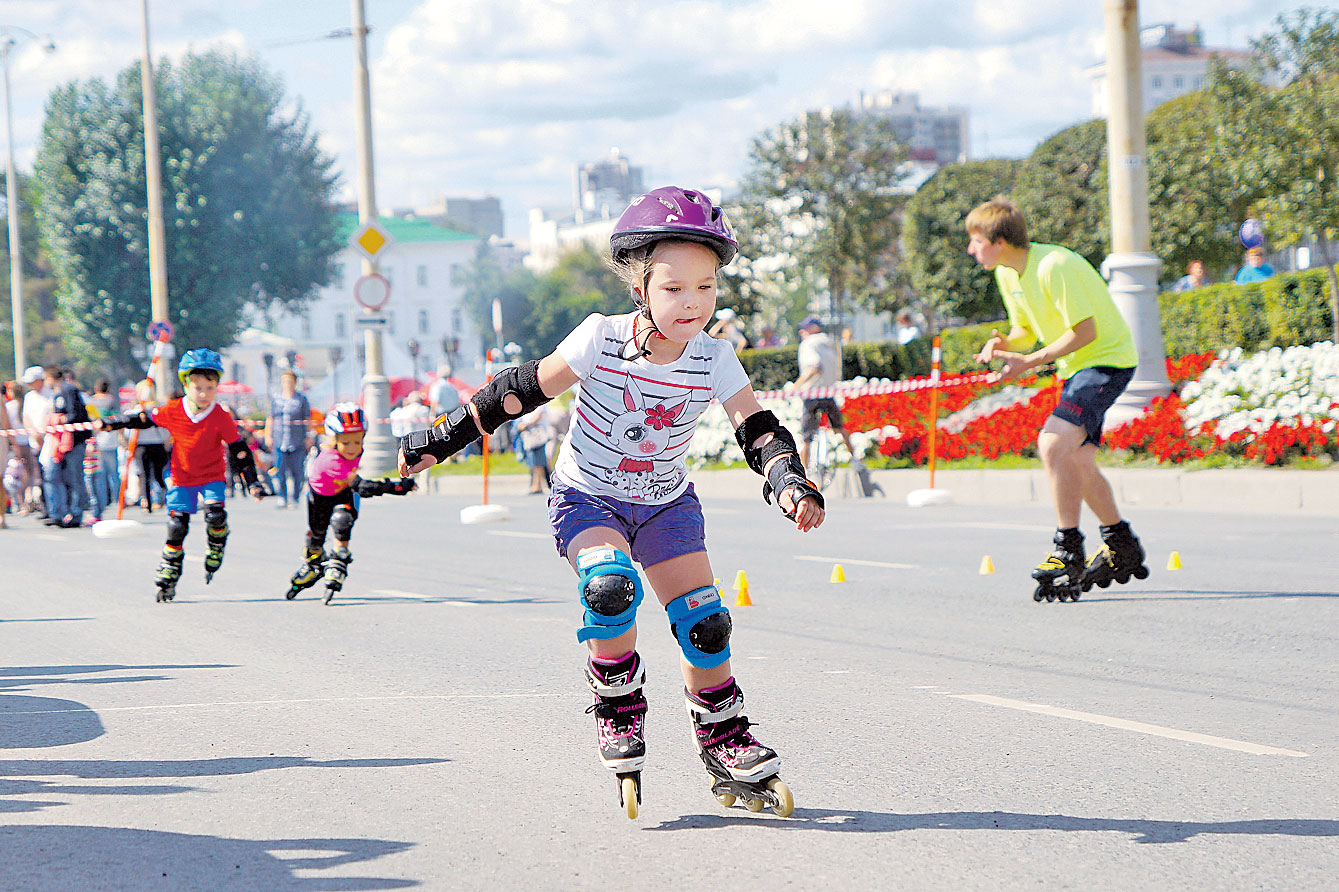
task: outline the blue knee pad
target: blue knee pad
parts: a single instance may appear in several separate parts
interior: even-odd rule
[[[704,586],[674,600],[666,608],[672,631],[675,635],[688,662],[697,668],[715,668],[730,659],[729,641],[731,624],[728,610],[722,602],[719,591],[713,586]]]
[[[579,578],[578,593],[585,611],[583,627],[577,633],[578,641],[584,642],[592,638],[605,639],[616,638],[631,629],[634,622],[637,608],[644,596],[639,576],[628,555],[615,548],[603,548],[580,555],[576,561]]]

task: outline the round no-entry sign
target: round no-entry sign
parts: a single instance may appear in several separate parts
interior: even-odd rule
[[[358,304],[365,308],[373,310],[379,310],[388,302],[390,294],[390,281],[378,273],[374,273],[361,276],[355,281],[353,288],[353,295]]]
[[[175,333],[172,324],[166,321],[152,321],[147,328],[147,336],[150,341],[170,341]]]

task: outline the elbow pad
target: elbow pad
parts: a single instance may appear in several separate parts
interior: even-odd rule
[[[736,438],[749,466],[756,474],[763,475],[767,464],[777,455],[789,454],[799,456],[793,435],[777,418],[771,411],[763,410],[747,417],[736,430]],[[769,433],[774,436],[766,445],[759,447],[753,445],[759,438]]]
[[[241,477],[249,489],[258,484],[258,476],[254,456],[244,440],[240,439],[227,445],[228,460],[233,473]]]
[[[472,397],[471,402],[475,405],[483,429],[490,434],[494,432],[505,422],[520,417],[549,402],[551,398],[543,393],[538,380],[539,360],[533,360],[518,367],[509,367],[502,370]],[[521,406],[518,412],[510,413],[502,407],[506,395],[514,395],[519,399]]]
[[[439,417],[431,428],[410,432],[401,438],[401,448],[407,464],[411,466],[418,463],[424,455],[430,455],[440,462],[463,449],[481,436],[473,418],[466,407],[462,406],[449,413]]]

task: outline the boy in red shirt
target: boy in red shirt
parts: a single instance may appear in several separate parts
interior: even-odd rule
[[[234,418],[215,399],[223,368],[220,355],[209,349],[195,349],[184,354],[177,370],[186,394],[150,411],[128,416],[112,416],[98,422],[99,429],[162,427],[171,433],[173,438],[167,506],[169,517],[166,540],[156,582],[159,590],[156,601],[172,601],[184,561],[184,541],[189,529],[189,518],[204,500],[208,550],[205,558],[206,584],[221,566],[228,533],[225,505],[227,460],[258,500],[265,494],[258,482],[253,454],[241,438]]]

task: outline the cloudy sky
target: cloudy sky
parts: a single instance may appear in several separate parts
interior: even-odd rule
[[[853,104],[862,91],[915,90],[925,105],[964,105],[970,112],[973,157],[1024,156],[1046,135],[1090,116],[1090,86],[1081,70],[1102,57],[1101,0],[368,0],[378,200],[383,209],[424,204],[447,194],[502,198],[509,235],[524,237],[528,209],[571,207],[574,163],[600,159],[614,147],[646,170],[648,182],[727,186],[740,179],[752,136],[810,108]],[[347,37],[323,37],[350,24],[349,0],[149,0],[154,54],[172,56],[221,44],[258,55],[283,78],[289,92],[306,109],[341,171],[349,198],[356,166],[352,98],[352,43]],[[58,84],[97,76],[109,78],[141,53],[138,0],[0,0],[0,23],[52,36],[58,50],[46,55],[35,41],[20,44],[11,57],[15,145],[19,167],[30,169],[47,93]],[[1242,46],[1298,0],[1143,0],[1141,22],[1202,26],[1208,44]],[[1310,6],[1339,7],[1339,0],[1310,0]]]

